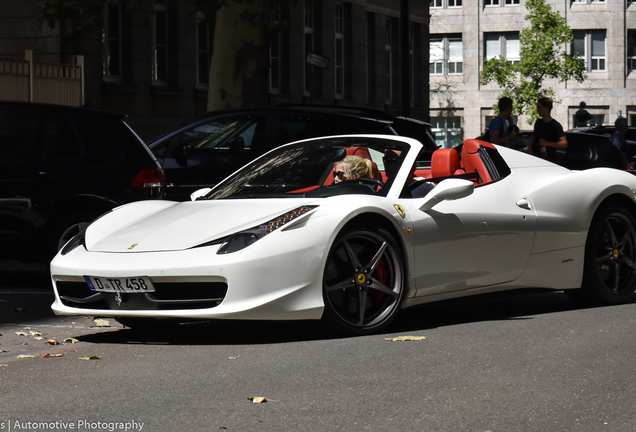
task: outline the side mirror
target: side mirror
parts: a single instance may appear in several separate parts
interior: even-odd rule
[[[453,200],[465,197],[471,195],[474,190],[474,182],[463,179],[455,179],[451,178],[442,181],[430,192],[426,196],[420,210],[425,212],[431,209],[440,202],[447,200]]]
[[[208,188],[210,187],[206,188],[199,189],[193,192],[190,196],[191,201],[195,201],[199,198],[204,196],[211,191],[212,188]]]

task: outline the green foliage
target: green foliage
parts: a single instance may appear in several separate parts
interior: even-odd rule
[[[492,81],[496,82],[503,90],[502,96],[507,96],[512,98],[514,102],[514,111],[528,115],[532,123],[538,116],[536,109],[536,100],[541,97],[554,97],[554,89],[542,87],[545,79],[557,79],[560,83],[571,79],[581,82],[585,79],[585,69],[583,60],[565,52],[565,45],[573,41],[573,35],[565,19],[542,0],[526,0],[525,5],[528,11],[525,19],[530,22],[530,26],[521,31],[519,36],[521,47],[520,62],[517,66],[501,58],[491,59],[485,62],[484,69],[480,75],[480,83],[486,84]]]

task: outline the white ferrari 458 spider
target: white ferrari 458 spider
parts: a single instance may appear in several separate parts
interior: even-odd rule
[[[290,320],[323,319],[355,334],[374,333],[387,326],[403,308],[434,301],[523,288],[562,290],[578,301],[614,304],[629,301],[636,288],[636,177],[620,170],[600,168],[574,172],[524,153],[475,140],[466,140],[461,150],[441,149],[427,155],[419,141],[401,137],[359,135],[318,138],[284,145],[250,163],[213,188],[194,192],[191,202],[147,201],[123,205],[104,215],[67,243],[50,264],[55,296],[52,308],[56,314],[114,317],[127,326],[146,325],[161,319],[188,321],[194,319]],[[352,155],[370,160],[368,175],[360,177],[340,161]]]

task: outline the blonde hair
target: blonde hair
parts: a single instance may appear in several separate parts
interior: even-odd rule
[[[362,177],[373,178],[373,167],[372,162],[368,159],[358,156],[352,155],[344,158],[341,162],[344,170],[348,176],[353,178],[355,176]]]

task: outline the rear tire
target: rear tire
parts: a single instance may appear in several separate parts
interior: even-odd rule
[[[602,209],[596,214],[591,224],[586,243],[583,282],[580,290],[571,290],[565,291],[567,296],[578,302],[598,304],[618,304],[626,302],[632,298],[636,289],[636,219],[625,207],[614,204]]]
[[[399,247],[395,240],[386,230],[374,225],[357,228],[347,229],[340,233],[330,250],[323,275],[323,297],[325,305],[323,320],[337,329],[356,334],[368,334],[377,332],[387,327],[395,318],[400,310],[405,288],[405,273],[402,255]]]

